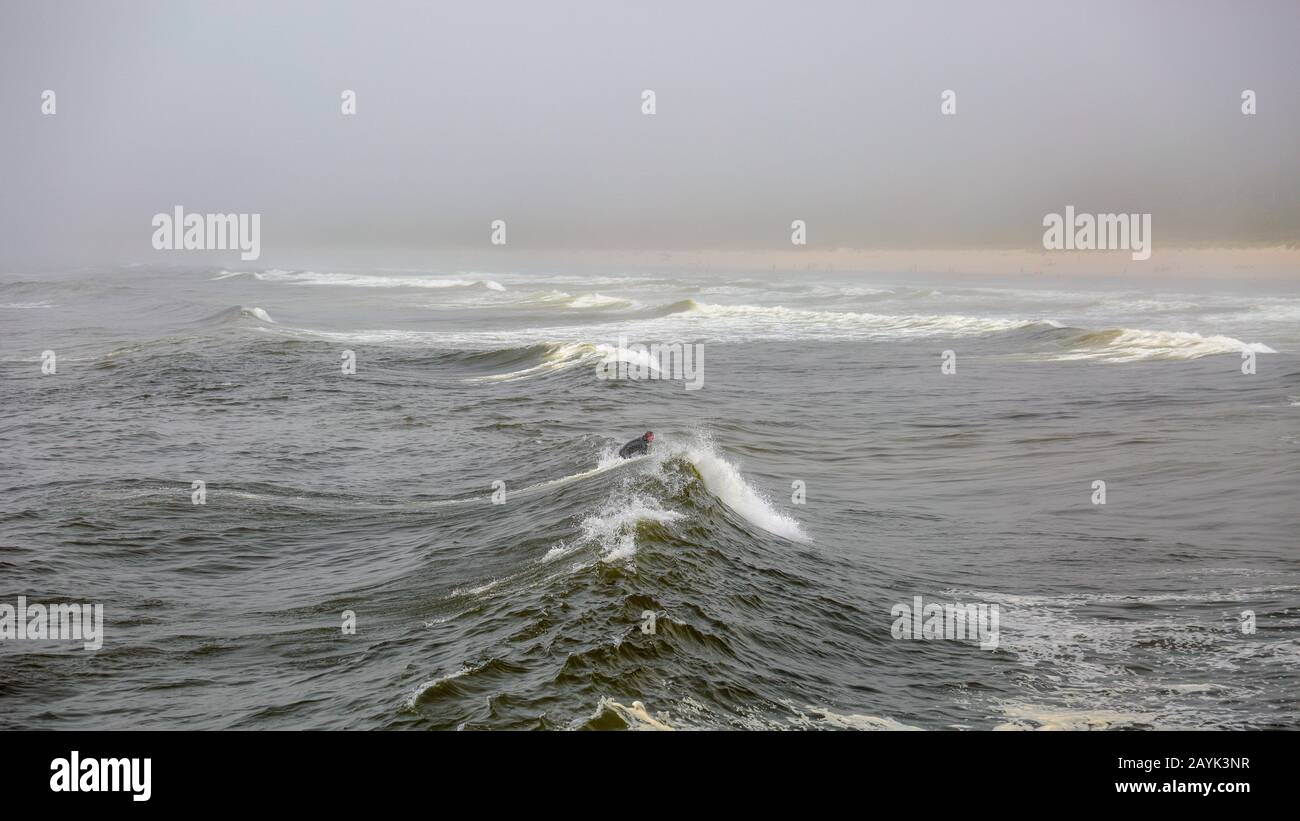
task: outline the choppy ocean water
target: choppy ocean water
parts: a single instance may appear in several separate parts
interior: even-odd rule
[[[11,728],[1256,728],[1300,725],[1300,296],[1293,287],[1246,294],[1153,288],[978,287],[841,276],[250,271],[138,269],[0,275],[0,600],[102,602],[106,618],[102,650],[52,642],[0,641],[0,727]],[[916,598],[999,606],[999,645],[895,639],[891,608]],[[697,343],[704,354],[700,390],[671,379],[600,380],[598,366],[639,360],[619,343]],[[621,463],[616,447],[648,428],[659,437],[649,458]],[[205,482],[205,505],[192,504],[193,480]],[[41,373],[45,350],[57,354],[56,373]],[[1096,480],[1106,482],[1106,505],[1093,504]],[[356,373],[342,373],[343,351],[355,354]],[[356,614],[355,634],[340,629],[344,611]],[[1256,373],[1244,375],[1242,351],[1254,353]],[[1256,632],[1242,632],[1242,612],[1254,613]]]

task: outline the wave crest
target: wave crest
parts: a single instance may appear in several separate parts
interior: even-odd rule
[[[1193,359],[1205,356],[1249,351],[1257,353],[1277,353],[1274,349],[1262,343],[1248,343],[1238,339],[1222,335],[1203,336],[1199,333],[1189,332],[1115,328],[1084,332],[1070,338],[1070,352],[1055,357],[1059,359],[1095,359],[1112,362],[1123,362],[1150,359]]]
[[[494,291],[506,291],[505,286],[493,280],[479,279],[441,278],[434,276],[366,274],[304,271],[271,270],[257,272],[222,272],[211,278],[217,280],[243,276],[248,276],[259,281],[299,283],[306,285],[375,288],[475,288]]]

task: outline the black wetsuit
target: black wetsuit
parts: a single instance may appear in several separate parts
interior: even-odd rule
[[[648,453],[650,443],[643,437],[639,437],[624,445],[619,452],[619,456],[626,459]]]

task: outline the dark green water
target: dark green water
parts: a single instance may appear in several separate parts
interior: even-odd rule
[[[687,728],[1296,727],[1300,713],[1300,460],[1300,296],[937,287],[852,280],[631,275],[179,272],[139,269],[0,277],[0,602],[100,602],[106,615],[102,650],[59,641],[0,641],[0,728]],[[914,599],[999,606],[998,648],[963,640],[907,641],[891,635],[891,608]],[[627,341],[702,344],[702,388],[671,379],[601,380],[595,373]],[[613,450],[648,428],[658,435],[651,457],[621,464]],[[43,350],[57,352],[57,374],[41,374]],[[1242,348],[1256,351],[1256,374],[1242,374]],[[192,504],[192,481],[206,482],[206,504]],[[1094,480],[1106,481],[1106,505],[1092,504]],[[943,351],[956,353],[956,373],[940,372]],[[1242,633],[1242,611],[1255,613],[1257,632]],[[356,353],[356,374],[340,369],[345,350]],[[805,483],[805,503],[793,503],[792,482]]]

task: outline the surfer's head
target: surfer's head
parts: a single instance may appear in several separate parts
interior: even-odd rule
[[[642,439],[647,442],[651,442],[654,441],[654,433],[649,431],[648,431],[643,435]]]

